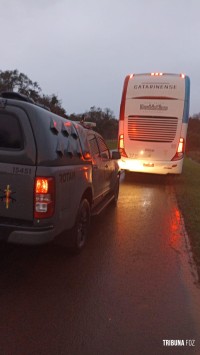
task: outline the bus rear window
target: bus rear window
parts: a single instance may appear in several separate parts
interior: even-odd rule
[[[5,112],[0,112],[0,149],[10,149],[15,150],[15,149],[19,150],[23,148],[23,138],[21,129],[17,117],[11,114],[3,113]]]

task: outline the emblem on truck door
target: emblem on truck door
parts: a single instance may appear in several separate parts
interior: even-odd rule
[[[16,201],[16,199],[12,197],[12,194],[16,193],[11,191],[13,190],[10,189],[10,185],[7,185],[6,189],[2,190],[5,192],[3,193],[5,194],[1,195],[0,196],[1,201],[5,202],[6,209],[8,209],[10,204],[11,201],[12,203]],[[1,189],[0,191],[2,191]]]

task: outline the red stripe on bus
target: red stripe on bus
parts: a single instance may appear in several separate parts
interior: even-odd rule
[[[121,102],[120,109],[120,120],[124,120],[125,106],[125,102],[126,98],[127,88],[130,77],[130,75],[126,76],[124,83],[123,89]]]

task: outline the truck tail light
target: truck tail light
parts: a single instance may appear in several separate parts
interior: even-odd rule
[[[120,134],[119,137],[118,145],[118,149],[123,157],[127,157],[127,155],[125,151],[124,144],[124,135],[122,134]]]
[[[184,138],[180,138],[179,141],[176,153],[172,160],[174,161],[175,160],[179,160],[183,158],[185,149],[185,142]]]
[[[50,177],[36,177],[35,181],[34,202],[34,218],[39,219],[44,218],[48,218],[52,216],[54,212],[55,202],[55,183],[54,178]]]

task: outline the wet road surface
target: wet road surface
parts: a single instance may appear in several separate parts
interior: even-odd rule
[[[140,174],[131,174],[122,179],[118,206],[114,208],[110,206],[100,216],[93,219],[90,238],[87,247],[80,256],[73,257],[68,254],[65,249],[57,245],[50,245],[38,248],[0,245],[0,355],[69,355],[90,355],[175,354],[200,354],[200,343],[199,339],[200,329],[200,291],[185,240],[184,230],[180,213],[173,192],[173,179],[157,176],[144,176]],[[179,340],[184,341],[185,346],[163,346],[163,340]],[[195,340],[195,348],[186,344],[186,340]]]

